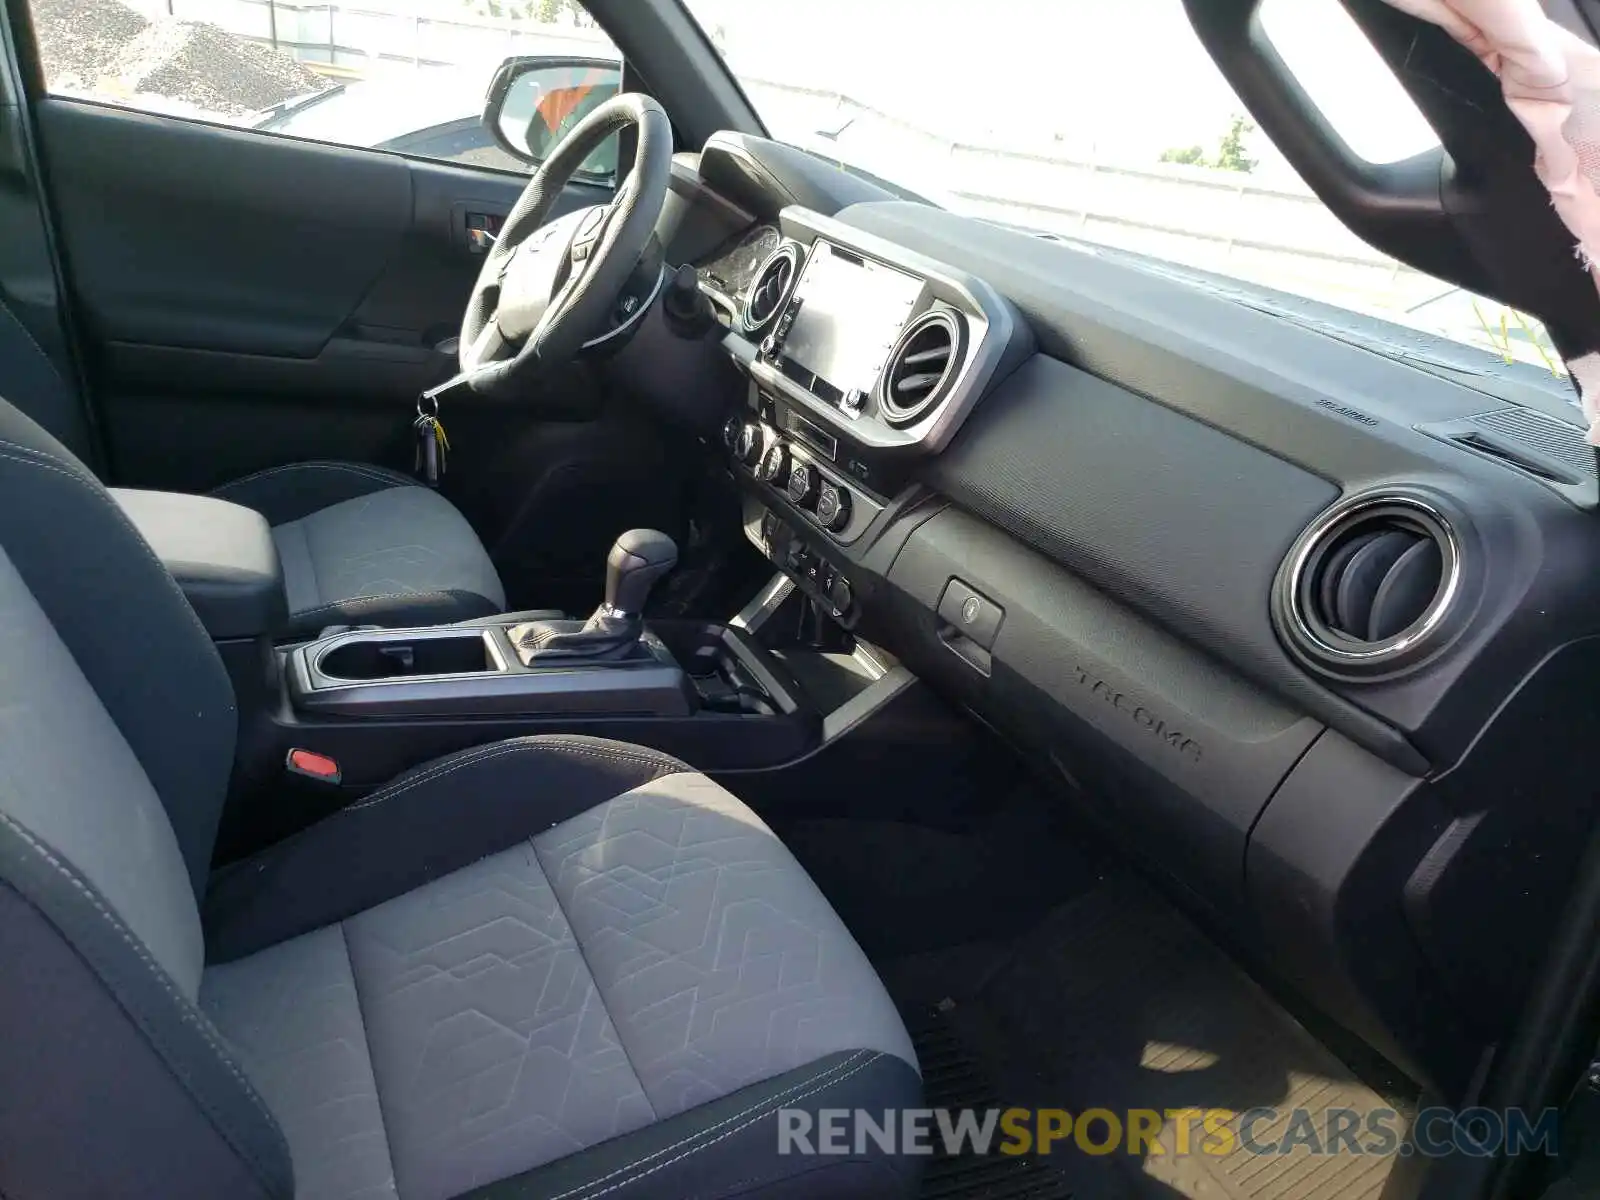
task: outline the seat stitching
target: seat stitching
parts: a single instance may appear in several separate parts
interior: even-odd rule
[[[165,969],[155,962],[144,945],[78,876],[67,868],[46,846],[4,811],[0,811],[0,820],[35,851],[76,891],[83,896],[136,956],[163,990],[177,1005],[181,1021],[195,1029],[242,1088],[247,1097],[272,1128],[281,1133],[276,1120],[248,1078],[213,1035],[206,1022],[186,998],[179,993]],[[186,1090],[221,1130],[227,1125],[203,1096],[185,1085]],[[234,1147],[267,1176],[273,1174],[243,1144]],[[139,1026],[152,1041],[157,1040],[141,1021]],[[182,1082],[183,1076],[167,1063],[169,1070]]]
[[[735,1135],[765,1119],[781,1105],[806,1099],[854,1076],[885,1055],[880,1052],[857,1051],[855,1056],[840,1063],[822,1076],[815,1076],[778,1095],[771,1097],[725,1120],[601,1177],[548,1198],[548,1200],[567,1200],[587,1191],[584,1200],[593,1200],[630,1185]],[[752,1113],[757,1114],[748,1121],[649,1169],[632,1174],[599,1191],[589,1192],[588,1189],[680,1148]],[[837,1074],[863,1053],[867,1058],[842,1075]],[[798,1088],[810,1089],[795,1095]]]
[[[623,752],[606,750],[570,742],[520,742],[494,744],[453,760],[424,769],[420,774],[383,789],[358,803],[340,810],[337,816],[380,804],[420,785],[450,774],[457,770],[494,758],[520,752],[551,751],[660,769],[672,766],[665,773],[670,773],[679,768],[688,769],[686,765],[673,763],[671,759],[658,759]]]
[[[634,1076],[651,1115],[652,1121],[660,1121],[660,1115],[629,1050],[621,1027],[613,1015],[598,976],[593,969],[582,941],[561,899],[555,883],[540,856],[534,837],[528,837],[526,844],[549,890],[556,907],[572,936],[572,943],[595,990],[596,995],[616,1036],[617,1045]]]
[[[527,739],[512,739],[460,752],[460,756],[424,768],[421,773],[380,789],[359,802],[340,809],[316,824],[291,835],[257,856],[230,867],[230,871],[261,858],[280,854],[290,847],[314,835],[315,831],[349,814],[381,804],[410,789],[479,762],[521,751],[558,750],[642,766],[655,766],[658,772],[649,782],[666,775],[693,770],[689,766],[664,755],[656,758],[622,752],[612,752],[553,738],[543,734],[544,741],[536,744]]]
[[[502,745],[476,750],[465,757],[426,768],[419,774],[399,782],[391,784],[359,802],[342,809],[341,813],[352,812],[380,804],[414,787],[479,762],[513,753],[518,748]]]
[[[183,600],[182,608],[195,628],[209,642],[211,638],[168,568],[156,555],[146,540],[120,506],[96,480],[56,456],[0,438],[0,446],[19,452],[14,454],[0,449],[0,457],[62,475],[79,484],[108,507],[128,532],[134,534],[134,541],[148,559],[160,569],[160,573],[173,593]]]
[[[364,1042],[368,1051],[368,1068],[372,1075],[375,1099],[378,1106],[380,1127],[384,1139],[386,1156],[389,1162],[389,1174],[392,1181],[395,1176],[393,1152],[388,1133],[388,1122],[385,1116],[381,1085],[378,1081],[377,1060],[371,1040],[361,996],[361,989],[354,959],[350,953],[348,936],[344,920],[336,923],[351,979],[356,1004],[358,1021],[361,1025]]]
[[[391,487],[422,486],[417,482],[399,474],[361,464],[316,461],[303,463],[286,464],[262,470],[222,484],[213,489],[214,495],[247,483],[283,474],[302,470],[343,472],[386,483]]]
[[[521,739],[530,749],[557,748],[580,754],[586,754],[621,759],[641,765],[653,765],[674,769],[687,769],[687,764],[673,757],[646,747],[628,747],[621,743],[612,743],[603,747],[576,741],[557,735],[542,735],[537,743],[530,739]]]
[[[486,759],[517,752],[557,751],[604,760],[628,763],[635,765],[662,767],[674,764],[672,760],[618,750],[603,749],[569,741],[553,741],[532,742],[525,738],[491,745],[460,759],[438,764],[413,779],[401,781],[399,790]],[[387,798],[381,794],[363,800],[362,805],[376,803]]]
[[[587,1181],[567,1191],[547,1198],[547,1200],[566,1200],[587,1189],[595,1187],[708,1135],[759,1110],[790,1099],[799,1091],[818,1083],[831,1084],[836,1076],[865,1055],[880,1057],[882,1052],[858,1050],[842,1061],[822,1071],[797,1082],[784,1091],[767,1098],[704,1129],[695,1131],[678,1141],[616,1168],[604,1175]],[[861,1063],[864,1068],[869,1063]]]
[[[494,602],[487,597],[465,589],[451,590],[432,589],[412,592],[396,592],[373,595],[359,595],[326,604],[310,609],[300,610],[292,615],[296,617],[306,617],[361,602],[395,599],[415,599],[421,597],[439,597],[455,601],[462,595],[476,596],[492,607]]]

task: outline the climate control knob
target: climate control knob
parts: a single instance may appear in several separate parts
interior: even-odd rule
[[[762,438],[760,426],[752,422],[744,424],[738,433],[734,447],[734,453],[744,465],[754,468],[762,457]]]
[[[820,486],[816,506],[817,521],[826,529],[832,532],[840,532],[849,524],[851,512],[851,499],[848,491],[831,483],[825,482]]]
[[[787,449],[782,443],[775,443],[766,452],[760,463],[758,474],[763,481],[779,489],[785,486],[789,470],[789,454]]]
[[[818,488],[818,474],[815,468],[805,462],[798,462],[790,470],[786,487],[786,492],[790,500],[797,506],[809,506],[816,496]]]
[[[732,451],[736,446],[743,427],[743,423],[738,415],[730,415],[726,420],[722,428],[722,436],[725,446]]]

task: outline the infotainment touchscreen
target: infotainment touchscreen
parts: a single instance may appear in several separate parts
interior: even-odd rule
[[[870,392],[889,353],[920,298],[923,281],[819,240],[814,246],[794,295],[799,307],[782,347],[782,356],[842,394],[855,390]]]

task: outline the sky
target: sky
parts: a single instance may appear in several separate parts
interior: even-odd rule
[[[687,0],[691,10],[718,39],[737,73],[836,91],[948,137],[1052,143],[1065,152],[1151,163],[1166,149],[1200,143],[1210,153],[1242,106],[1200,45],[1178,0]],[[1409,100],[1336,0],[1265,0],[1262,20],[1274,45],[1327,116],[1357,151],[1373,161],[1391,161],[1426,148],[1435,141]],[[1252,147],[1266,177],[1289,170],[1263,136]]]

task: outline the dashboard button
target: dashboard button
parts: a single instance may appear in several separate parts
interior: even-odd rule
[[[849,523],[851,512],[851,499],[847,490],[826,482],[821,485],[817,499],[816,512],[818,522],[831,532],[841,532]]]
[[[794,465],[790,470],[786,488],[787,495],[794,504],[801,506],[809,506],[817,494],[818,480],[816,469],[802,462]]]
[[[789,454],[787,448],[780,443],[776,443],[767,450],[760,463],[759,476],[764,481],[775,487],[781,488],[786,484],[789,468]]]
[[[732,451],[736,446],[743,427],[743,423],[739,415],[730,415],[726,420],[722,429],[722,435],[725,446]]]

